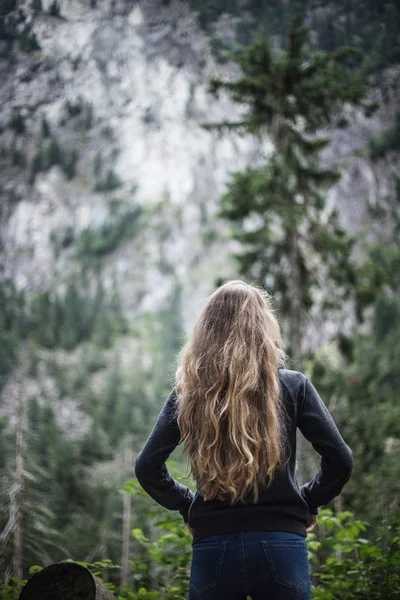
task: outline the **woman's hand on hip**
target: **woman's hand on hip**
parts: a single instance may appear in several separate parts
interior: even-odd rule
[[[318,515],[310,514],[310,519],[309,524],[306,528],[307,533],[311,532],[317,523],[318,517]]]

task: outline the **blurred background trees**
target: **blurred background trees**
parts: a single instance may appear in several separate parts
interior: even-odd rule
[[[129,172],[126,182],[117,166],[128,121],[115,125],[129,105],[129,98],[112,113],[122,90],[97,105],[84,99],[82,82],[90,75],[78,71],[86,56],[61,55],[59,64],[49,62],[42,31],[64,26],[74,18],[61,3],[8,1],[0,12],[0,67],[13,105],[5,103],[0,115],[1,270],[0,290],[0,573],[6,584],[28,575],[29,567],[67,559],[89,562],[110,587],[128,582],[127,598],[185,598],[190,556],[190,536],[177,516],[157,508],[132,479],[134,455],[141,447],[172,384],[177,354],[185,339],[189,297],[197,314],[201,299],[225,278],[240,277],[265,286],[274,296],[292,369],[302,370],[312,379],[355,455],[355,472],[339,499],[324,511],[310,542],[315,598],[363,598],[367,588],[371,598],[387,598],[398,583],[391,570],[397,555],[399,428],[400,291],[399,202],[400,109],[394,100],[400,55],[400,14],[396,2],[297,0],[261,2],[189,1],[199,30],[212,56],[193,65],[175,56],[191,56],[192,45],[178,27],[188,15],[176,18],[176,3],[160,2],[142,25],[134,2],[115,3],[101,15],[103,28],[121,15],[152,37],[146,53],[167,30],[174,34],[162,51],[179,73],[200,69],[201,83],[188,79],[189,98],[177,132],[166,134],[161,127],[173,117],[170,106],[162,113],[166,92],[153,107],[145,107],[140,127],[131,134],[132,155],[143,155],[141,187],[150,189],[169,170],[171,188],[147,205]],[[345,202],[336,202],[356,160],[366,161],[375,200],[364,198],[362,224],[349,222]],[[236,161],[224,181],[224,192],[217,196],[215,182],[204,178],[205,171],[219,172],[218,147],[223,155],[232,139],[253,144],[252,161]],[[180,143],[195,127],[205,135],[218,136],[222,143],[192,160],[193,183],[184,179]],[[103,58],[99,37],[89,41],[106,88],[129,79],[116,45]],[[45,98],[29,106],[25,85],[37,81],[41,89],[43,73],[50,73],[49,98],[62,80],[62,93],[45,116],[40,110]],[[7,253],[18,228],[15,212],[22,203],[34,223],[21,235],[32,245],[15,249],[15,264]],[[43,251],[41,225],[56,206],[65,209],[50,231],[51,260]],[[318,465],[318,458],[304,445],[298,461],[298,476],[302,483]],[[230,108],[218,118],[200,111],[198,96],[209,90],[213,105]],[[375,114],[384,98],[395,119],[385,128]],[[152,153],[160,143],[166,153],[162,171],[153,172]],[[65,98],[66,80],[71,77],[81,85],[82,96]],[[34,278],[42,262],[54,266],[47,285]],[[178,448],[170,464],[180,478],[183,470]],[[233,262],[217,263],[222,246]],[[135,85],[146,85],[138,62]],[[187,272],[180,262],[194,248]],[[179,165],[169,162],[169,139]],[[173,23],[170,29],[157,20],[158,13]],[[118,59],[112,69],[107,61],[114,52]],[[148,285],[156,308],[149,308]],[[201,228],[192,229],[198,211]],[[123,564],[123,575],[109,566]],[[347,556],[357,561],[353,573]],[[11,83],[4,71],[16,73]],[[93,16],[101,9],[91,2]]]

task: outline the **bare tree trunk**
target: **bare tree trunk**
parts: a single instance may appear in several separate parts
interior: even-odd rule
[[[292,281],[291,302],[291,308],[289,316],[289,337],[290,341],[291,355],[295,370],[303,372],[303,359],[301,342],[303,334],[303,324],[302,320],[303,314],[303,308],[301,298],[301,287],[302,283],[298,265],[298,254],[300,251],[297,244],[297,231],[293,228],[290,234],[290,257]],[[307,482],[308,471],[306,463],[306,441],[302,433],[297,428],[296,439],[296,448],[297,464],[298,468],[297,473],[300,484]]]
[[[23,579],[24,530],[23,523],[24,480],[23,476],[24,470],[24,445],[25,423],[24,373],[25,375],[26,353],[25,348],[22,348],[20,355],[21,357],[16,378],[17,394],[17,409],[16,416],[17,420],[16,427],[16,469],[14,491],[11,502],[11,510],[14,515],[15,520],[14,541],[13,566],[14,576],[19,579]]]
[[[103,559],[107,559],[109,558],[108,553],[108,546],[107,539],[108,531],[109,530],[105,529],[102,536],[101,543],[101,551],[102,557]],[[109,572],[107,567],[102,570],[102,575],[101,575],[104,582],[108,582],[109,578]]]
[[[123,498],[123,517],[122,540],[121,574],[120,585],[125,587],[128,583],[128,579],[130,571],[129,557],[130,543],[131,512],[131,495],[129,492],[125,492]],[[129,446],[126,446],[124,452],[124,466],[128,471],[132,463],[133,457],[131,452]]]
[[[122,546],[121,569],[121,576],[120,583],[121,587],[128,585],[129,567],[129,554],[130,532],[131,501],[131,495],[129,492],[125,492],[123,498],[123,527]]]
[[[22,565],[23,561],[23,510],[22,506],[23,498],[23,431],[22,420],[23,416],[22,409],[23,402],[20,396],[19,402],[16,438],[16,476],[15,480],[16,488],[16,492],[14,498],[14,511],[16,522],[14,537],[13,569],[16,577],[23,580],[23,569]]]

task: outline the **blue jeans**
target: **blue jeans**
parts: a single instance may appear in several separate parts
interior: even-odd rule
[[[194,540],[188,600],[246,600],[248,595],[254,600],[310,600],[310,574],[306,538],[298,534],[278,531],[259,531],[239,533],[214,535]]]

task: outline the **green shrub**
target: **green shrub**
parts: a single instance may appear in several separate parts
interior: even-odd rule
[[[4,600],[17,600],[19,599],[22,587],[26,584],[27,580],[20,580],[14,577],[11,578],[11,583],[0,583],[0,597]]]
[[[394,600],[400,597],[400,511],[398,505],[391,505],[388,510],[388,517],[379,524],[374,533],[367,534],[368,523],[355,519],[352,512],[344,511],[335,515],[331,509],[320,509],[317,527],[307,536],[307,545],[312,581],[311,600]],[[155,503],[144,491],[136,479],[127,481],[120,493],[130,493],[134,498],[137,517],[143,520],[143,526],[133,528],[133,555],[132,564],[134,576],[131,587],[122,590],[110,582],[107,586],[121,600],[186,600],[189,581],[192,551],[191,536],[180,515],[175,511],[169,511]],[[75,561],[88,569],[104,584],[101,574],[103,569],[120,568],[107,559],[91,563]],[[3,599],[17,600],[17,580],[2,587]],[[168,469],[174,478],[182,479],[182,469],[176,461],[168,460]],[[31,574],[41,568],[36,566],[29,569]]]
[[[400,597],[400,508],[395,504],[389,507],[388,518],[379,523],[374,532],[367,522],[356,519],[351,511],[343,511],[335,515],[330,508],[320,510],[317,527],[306,537],[312,581],[312,600],[394,600]],[[143,551],[135,553],[133,565],[137,587],[132,598],[142,597],[139,592],[140,588],[144,597],[151,593],[160,595],[152,597],[163,599],[186,599],[191,554],[190,535],[181,518],[171,511],[165,510],[152,501],[141,488],[137,480],[129,480],[124,489],[136,497],[142,496],[146,506],[145,513],[161,532],[154,540],[145,535],[141,528],[133,529],[133,536]],[[182,473],[177,470],[176,463],[168,461],[169,469],[174,477],[182,478]]]
[[[191,535],[179,513],[161,507],[148,497],[135,478],[126,482],[123,490],[131,493],[135,498],[135,504],[138,505],[138,498],[142,499],[145,506],[145,518],[150,519],[157,527],[159,533],[154,540],[144,533],[144,528],[135,528],[132,532],[137,548],[132,563],[133,570],[135,574],[135,587],[133,591],[132,600],[141,598],[167,600],[186,600],[190,573],[190,567],[192,550],[191,545]],[[182,469],[175,460],[168,460],[168,469],[174,478],[182,478]]]
[[[388,519],[380,523],[375,534],[368,539],[365,534],[368,528],[368,522],[355,519],[351,511],[343,511],[335,516],[331,509],[324,509],[320,511],[316,533],[311,533],[307,539],[312,574],[316,581],[312,591],[313,600],[391,600],[400,597],[400,572],[398,566],[400,562],[400,508],[396,505],[389,507]]]

